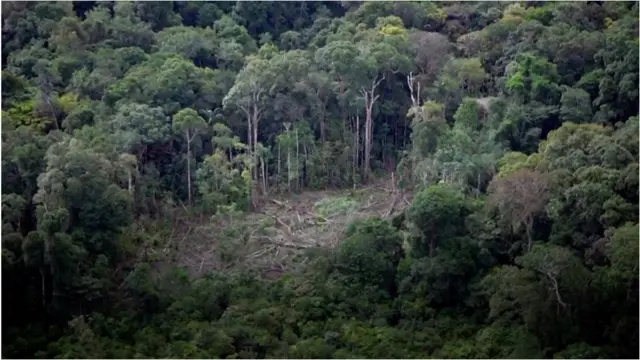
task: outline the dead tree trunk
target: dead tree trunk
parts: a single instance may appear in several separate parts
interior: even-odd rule
[[[360,115],[356,114],[356,121],[354,141],[355,143],[354,150],[354,154],[353,179],[353,187],[355,190],[356,186],[356,182],[357,184],[356,177],[358,172],[359,154],[359,135],[360,137],[359,128],[360,124],[359,123],[359,116]]]
[[[407,77],[407,83],[409,87],[412,104],[412,107],[420,107],[421,105],[421,100],[420,95],[421,87],[420,82],[416,81],[411,71]]]
[[[259,110],[257,106],[258,105],[254,105],[253,110],[253,154],[253,165],[255,173],[255,179],[258,180],[258,160],[257,151],[258,137],[259,115]]]
[[[262,186],[263,194],[266,195],[267,193],[267,189],[266,170],[266,166],[264,158],[264,156],[261,156],[260,159],[261,163],[262,175]]]
[[[278,192],[280,191],[281,165],[281,145],[279,141],[278,143],[278,150],[277,169],[277,174],[276,181]]]
[[[375,94],[376,90],[379,85],[386,77],[383,75],[372,82],[371,88],[367,89],[362,89],[361,92],[363,94],[365,102],[365,122],[364,167],[363,177],[365,182],[369,181],[371,166],[370,168],[371,159],[372,137],[373,124],[372,113],[373,107],[380,96]]]
[[[301,188],[301,176],[300,171],[301,165],[300,167],[299,152],[299,135],[297,125],[295,129],[296,143],[296,176],[296,187],[298,192]]]
[[[247,117],[247,150],[251,156],[252,152],[253,154],[253,143],[252,141],[253,137],[253,130],[252,128],[253,120],[249,112],[246,113]],[[252,178],[253,176],[253,168],[252,170]]]
[[[188,199],[188,203],[191,207],[192,203],[192,190],[191,167],[191,143],[193,139],[195,136],[195,134],[192,135],[188,130],[185,132],[185,136],[187,143],[187,165]]]

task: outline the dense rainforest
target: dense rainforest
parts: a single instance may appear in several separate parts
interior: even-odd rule
[[[639,164],[638,2],[456,2],[126,2],[122,1],[42,2],[2,1],[2,357],[19,358],[638,358]]]

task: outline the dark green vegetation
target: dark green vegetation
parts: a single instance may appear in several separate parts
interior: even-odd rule
[[[629,2],[414,3],[226,2],[2,2],[2,356],[7,357],[338,358],[367,357],[479,357],[638,358],[638,4]],[[235,252],[257,234],[275,226],[289,234],[298,230],[274,217],[270,225],[248,219],[278,196],[301,196],[311,191],[369,186],[382,176],[393,180],[390,195],[407,206],[352,224],[334,239],[337,246],[320,246],[300,252],[275,275]],[[179,263],[181,239],[218,245],[218,262],[206,276],[194,276]],[[318,202],[316,224],[334,224],[333,212],[354,213],[354,189],[338,203]],[[283,205],[299,218],[304,215],[291,200]],[[194,221],[213,230],[189,234]],[[292,243],[270,246],[277,254]]]

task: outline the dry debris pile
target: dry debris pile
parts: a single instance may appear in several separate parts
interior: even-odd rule
[[[388,218],[403,210],[410,202],[410,195],[393,187],[373,186],[349,191],[317,191],[270,198],[265,200],[259,210],[250,214],[230,213],[216,216],[202,223],[192,226],[177,244],[176,261],[196,276],[205,274],[210,271],[227,269],[237,266],[247,266],[261,270],[268,277],[276,277],[300,264],[304,264],[308,259],[306,250],[317,248],[323,249],[334,248],[344,236],[347,226],[354,221],[375,217]]]

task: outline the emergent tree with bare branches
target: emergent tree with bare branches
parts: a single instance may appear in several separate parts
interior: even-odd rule
[[[550,199],[551,191],[550,182],[546,174],[528,169],[522,169],[505,177],[499,177],[494,179],[489,186],[489,203],[493,206],[497,207],[503,219],[508,220],[513,227],[524,226],[527,238],[527,251],[531,250],[533,240],[532,237],[532,230],[535,217],[542,212]]]

